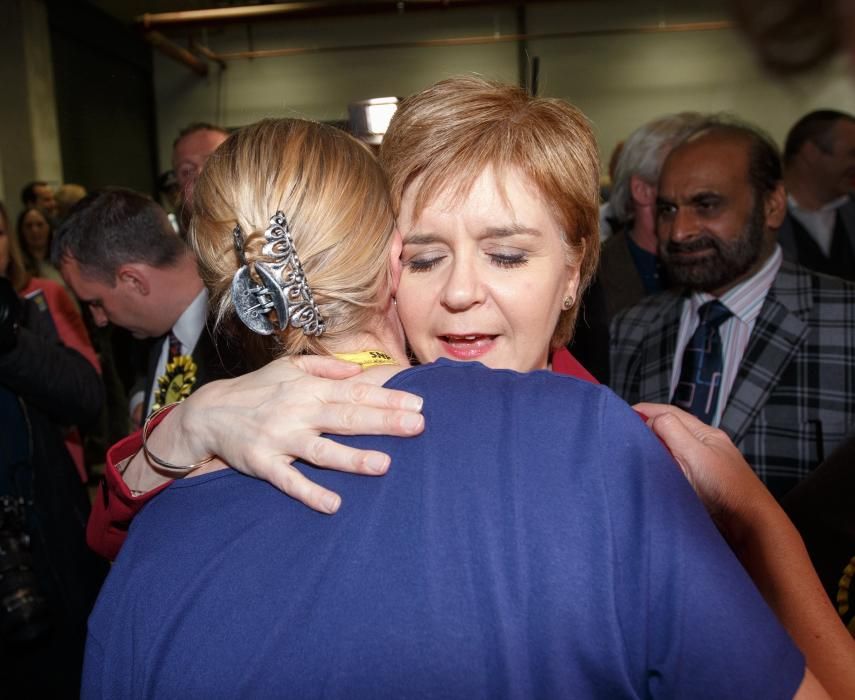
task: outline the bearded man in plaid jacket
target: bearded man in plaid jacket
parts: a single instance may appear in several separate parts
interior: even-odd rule
[[[673,150],[664,164],[659,186],[657,229],[661,256],[675,288],[644,300],[616,317],[611,324],[611,387],[627,401],[671,402],[685,381],[683,357],[697,336],[700,308],[709,302],[721,301],[728,318],[716,329],[720,368],[710,385],[707,421],[725,431],[771,490],[779,499],[824,459],[855,428],[855,285],[813,272],[783,260],[775,235],[787,211],[778,150],[766,135],[749,125],[713,117]]]

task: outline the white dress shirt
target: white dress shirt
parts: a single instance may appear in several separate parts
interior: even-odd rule
[[[805,229],[811,236],[825,256],[829,258],[837,216],[837,210],[849,201],[849,196],[845,195],[828,203],[816,210],[809,210],[802,208],[794,198],[790,195],[788,199],[789,210],[793,216]]]
[[[183,312],[172,328],[172,332],[181,343],[181,354],[192,354],[206,324],[208,308],[208,295],[207,290],[203,289]],[[157,379],[164,374],[167,364],[169,349],[169,339],[168,335],[163,341],[151,388],[149,400],[145,415],[150,414],[157,388]]]

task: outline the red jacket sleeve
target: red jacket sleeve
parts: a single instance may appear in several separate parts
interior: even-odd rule
[[[551,359],[553,371],[559,374],[569,375],[595,384],[599,384],[598,380],[586,370],[582,364],[565,348],[561,348],[554,352]],[[649,417],[637,410],[636,413],[645,423]]]
[[[566,348],[563,347],[553,352],[551,359],[552,369],[556,373],[575,377],[589,382],[595,384],[599,384],[596,378],[587,371],[584,367]]]
[[[100,375],[101,369],[99,360],[89,337],[83,318],[66,289],[59,284],[51,280],[33,277],[21,291],[22,296],[29,296],[41,290],[44,294],[51,317],[54,322],[59,338],[64,345],[75,350],[85,357]]]
[[[115,559],[126,537],[131,521],[144,505],[168,486],[170,481],[151,491],[138,495],[132,494],[117,467],[120,462],[136,454],[142,447],[142,431],[137,431],[118,442],[107,451],[104,476],[93,500],[91,513],[87,525],[87,543],[92,550],[108,559]],[[151,423],[154,428],[170,411],[164,411]]]

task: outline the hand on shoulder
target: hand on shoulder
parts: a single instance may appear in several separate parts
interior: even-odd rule
[[[648,417],[648,424],[666,445],[720,530],[728,531],[762,501],[774,499],[744,459],[739,451],[724,432],[710,426],[675,406],[640,402],[633,407]]]

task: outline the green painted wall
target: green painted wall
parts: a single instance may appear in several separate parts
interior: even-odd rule
[[[595,123],[605,161],[615,143],[645,121],[665,113],[688,109],[735,112],[761,125],[779,140],[801,113],[823,105],[855,112],[855,86],[845,66],[838,64],[785,84],[762,73],[739,34],[728,29],[704,32],[641,34],[529,40],[527,54],[540,58],[540,95],[563,97],[581,107]],[[518,44],[511,42],[461,47],[376,49],[230,61],[225,72],[212,65],[210,76],[201,79],[186,68],[158,54],[155,58],[155,86],[159,140],[158,149],[162,170],[169,167],[171,141],[182,125],[200,119],[235,126],[266,116],[294,115],[323,120],[345,120],[348,101],[370,97],[408,94],[448,75],[474,71],[496,79],[519,82]],[[251,32],[237,26],[211,31],[201,39],[217,52],[272,48],[338,46],[512,34],[518,30],[515,9],[501,6],[466,10],[414,12],[393,15],[305,20],[254,26]],[[638,0],[587,0],[579,2],[526,4],[526,23],[529,33],[584,31],[728,19],[720,1],[685,2]]]

